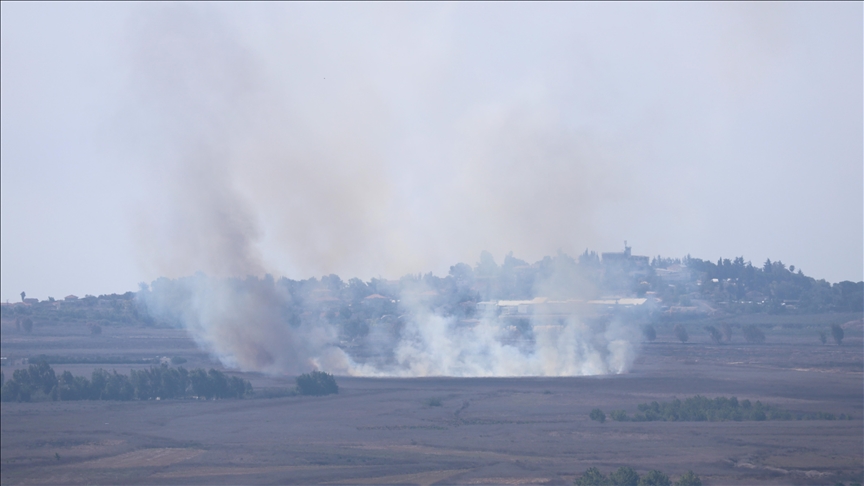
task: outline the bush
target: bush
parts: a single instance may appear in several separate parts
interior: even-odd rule
[[[671,482],[668,475],[660,471],[656,470],[651,470],[640,478],[639,486],[671,486]]]
[[[644,326],[642,330],[643,336],[647,341],[651,342],[655,341],[656,337],[656,329],[651,325],[649,324]]]
[[[837,324],[833,324],[831,330],[832,336],[838,346],[841,345],[842,341],[844,337],[844,332],[841,326]]]
[[[711,339],[715,344],[721,344],[723,336],[719,330],[713,326],[706,326],[705,329],[708,332]]]
[[[605,414],[601,409],[597,408],[595,408],[590,412],[589,416],[591,420],[597,421],[601,423],[604,423],[606,419],[606,415]]]
[[[318,371],[314,371],[308,374],[302,374],[296,378],[297,388],[300,395],[306,395],[319,396],[338,393],[338,387],[333,376],[325,372]]]
[[[765,334],[755,325],[751,324],[746,326],[742,329],[745,339],[749,343],[765,343]]]
[[[687,342],[689,338],[688,334],[685,328],[679,323],[674,326],[673,331],[676,337],[683,343]]]
[[[617,421],[629,421],[629,418],[624,410],[614,410],[610,412],[610,416],[612,420]]]
[[[691,470],[684,474],[679,479],[675,484],[675,486],[702,486],[701,478]]]
[[[722,330],[724,338],[726,342],[730,342],[732,338],[733,334],[733,330],[732,325],[728,323],[724,323],[722,326]]]
[[[172,364],[177,365],[183,364],[187,362],[185,358],[177,356],[173,356],[170,360]]]
[[[581,477],[577,478],[573,483],[577,486],[607,486],[609,483],[607,478],[595,467],[591,467],[585,471]]]
[[[612,486],[638,486],[640,477],[636,471],[631,467],[627,466],[623,466],[618,468],[615,472],[611,473],[609,477],[609,484]]]
[[[440,398],[433,398],[426,399],[425,403],[427,406],[434,407],[439,407],[443,406],[443,404]]]

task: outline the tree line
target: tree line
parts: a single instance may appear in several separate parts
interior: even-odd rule
[[[658,402],[644,403],[637,406],[638,412],[630,416],[623,410],[612,410],[609,415],[612,420],[622,422],[671,421],[754,421],[777,420],[849,420],[853,418],[842,412],[839,416],[826,412],[794,412],[769,404],[763,404],[758,400],[754,403],[746,399],[739,402],[737,397],[719,397],[712,399],[698,395],[684,400],[676,399],[669,402]],[[606,419],[606,414],[598,408],[594,408],[589,414],[590,419],[603,423]]]
[[[297,326],[304,322],[324,320],[339,327],[347,339],[365,335],[375,323],[396,321],[404,311],[399,303],[406,294],[423,293],[429,309],[439,315],[469,318],[474,316],[477,302],[488,300],[527,299],[542,295],[554,299],[575,297],[588,299],[606,295],[644,295],[651,291],[667,306],[692,306],[691,297],[699,297],[733,313],[783,313],[860,312],[864,303],[864,282],[841,282],[833,284],[807,276],[801,270],[778,261],[767,260],[762,266],[755,266],[740,257],[713,262],[688,256],[682,259],[655,257],[651,262],[639,257],[602,260],[597,253],[587,251],[575,258],[561,252],[531,263],[507,253],[500,265],[489,252],[482,252],[477,264],[456,263],[443,278],[430,273],[406,275],[397,280],[372,279],[368,282],[355,278],[346,281],[334,274],[301,280],[268,276],[228,279],[229,284],[238,294],[267,295],[287,324]],[[160,278],[136,292],[86,297],[68,301],[53,300],[2,306],[0,313],[4,319],[15,319],[21,331],[28,332],[42,324],[75,321],[90,323],[96,336],[104,328],[117,325],[149,325],[182,326],[183,311],[189,299],[190,280],[207,277],[202,275],[175,279]],[[669,276],[669,269],[678,266],[674,277]]]
[[[807,276],[793,265],[787,266],[780,261],[766,260],[761,267],[755,266],[739,257],[732,260],[721,258],[716,262],[687,257],[680,262],[693,271],[693,279],[700,279],[699,291],[705,299],[714,302],[726,302],[744,312],[753,312],[756,299],[765,299],[761,311],[775,313],[858,312],[864,311],[864,282],[845,281],[833,284]]]
[[[669,476],[661,471],[657,470],[651,470],[642,475],[638,474],[636,470],[628,466],[623,466],[606,476],[596,467],[589,468],[579,477],[574,480],[575,486],[669,486],[673,485]],[[702,486],[701,478],[692,471],[689,471],[679,477],[674,486]]]
[[[129,375],[97,369],[92,372],[90,379],[80,376],[74,376],[67,370],[58,377],[46,360],[29,364],[28,368],[15,370],[11,379],[5,381],[5,376],[0,371],[0,400],[7,402],[27,402],[37,400],[142,400],[199,397],[207,399],[214,398],[241,398],[251,395],[253,390],[250,382],[241,378],[229,376],[217,370],[174,368],[164,365],[141,370],[131,370]]]

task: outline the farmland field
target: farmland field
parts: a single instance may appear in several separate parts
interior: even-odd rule
[[[553,378],[446,378],[385,379],[337,377],[340,394],[323,397],[293,396],[263,399],[3,403],[0,478],[3,484],[234,484],[267,483],[306,484],[569,484],[589,466],[607,472],[626,464],[641,473],[657,468],[674,477],[693,469],[708,484],[830,484],[863,480],[864,350],[860,314],[777,319],[764,344],[746,344],[739,334],[729,344],[712,344],[694,323],[689,343],[674,342],[668,329],[658,327],[658,341],[644,344],[629,373],[609,376]],[[100,336],[90,336],[85,325],[41,325],[28,335],[15,330],[14,323],[2,322],[2,354],[6,379],[29,358],[40,354],[73,358],[116,356],[145,359],[180,356],[186,359],[185,367],[219,367],[182,330],[108,326]],[[757,400],[797,412],[823,412],[851,415],[852,420],[806,420],[750,422],[595,422],[587,417],[592,409],[635,411],[637,404],[698,395]],[[845,321],[844,345],[821,344],[808,322]],[[95,367],[127,371],[148,366],[134,363],[103,364],[77,363],[52,365],[56,371],[88,376]],[[251,381],[257,389],[293,386],[294,376],[276,377],[226,371]]]

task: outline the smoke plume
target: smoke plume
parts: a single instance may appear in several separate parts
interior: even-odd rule
[[[230,22],[212,6],[144,6],[129,29],[130,84],[139,102],[130,108],[129,138],[140,148],[154,184],[153,198],[139,216],[141,260],[151,273],[179,280],[157,279],[144,299],[152,313],[184,325],[198,342],[230,367],[275,373],[298,372],[314,367],[340,373],[374,376],[551,376],[624,372],[635,354],[632,335],[624,321],[589,322],[574,313],[551,325],[533,321],[518,335],[491,314],[468,320],[431,308],[417,288],[393,296],[399,312],[346,342],[346,330],[330,322],[320,304],[287,292],[264,273],[301,276],[339,273],[366,277],[444,269],[485,247],[499,254],[509,250],[533,257],[562,248],[571,252],[593,234],[594,205],[603,200],[624,201],[633,191],[618,159],[624,156],[576,128],[551,101],[550,89],[529,74],[498,92],[486,92],[484,76],[455,75],[486,63],[459,51],[459,36],[447,34],[451,11],[443,7],[430,16],[408,7],[398,27],[373,7],[269,7],[274,23],[262,31],[245,31],[243,15]],[[536,295],[561,294],[552,278],[536,284]],[[584,297],[590,288],[563,292],[568,297]],[[309,18],[324,31],[311,31]]]

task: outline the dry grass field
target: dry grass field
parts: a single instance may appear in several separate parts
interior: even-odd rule
[[[341,393],[324,397],[289,397],[269,399],[3,403],[0,449],[0,482],[8,484],[568,484],[591,465],[607,472],[626,464],[641,472],[658,468],[674,478],[692,468],[707,485],[758,484],[831,484],[863,480],[864,463],[864,346],[860,321],[847,326],[844,345],[822,345],[810,328],[779,325],[763,345],[746,345],[739,337],[729,344],[713,345],[695,329],[690,344],[676,343],[662,331],[656,343],[645,344],[630,373],[613,376],[560,378],[450,378],[382,379],[337,377]],[[38,326],[31,335],[21,334],[4,321],[2,331],[3,371],[8,378],[24,357],[45,354],[72,356],[185,356],[187,368],[217,366],[180,330],[107,327],[100,336],[90,336],[84,326]],[[594,422],[587,417],[592,408],[636,410],[636,404],[698,395],[756,399],[796,411],[852,414],[853,420],[737,422]],[[241,374],[258,387],[292,386],[294,378]],[[54,370],[88,375],[95,365],[56,365]],[[139,365],[97,365],[124,372]]]

